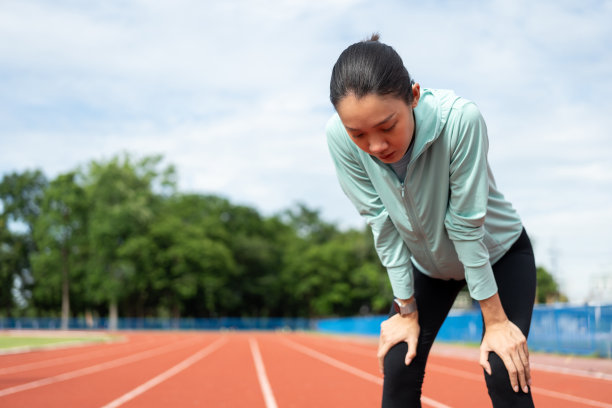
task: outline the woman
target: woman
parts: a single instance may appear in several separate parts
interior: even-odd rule
[[[386,407],[420,407],[421,389],[429,350],[458,293],[466,283],[471,296],[480,303],[484,325],[480,357],[489,394],[495,407],[532,407],[530,372],[526,339],[529,329],[535,294],[535,264],[530,241],[516,212],[497,188],[487,161],[488,140],[485,122],[475,104],[448,91],[424,89],[412,81],[399,55],[389,46],[378,41],[378,34],[369,40],[351,45],[340,56],[333,69],[330,87],[330,99],[337,112],[328,122],[326,130],[330,151],[342,189],[371,227],[377,252],[388,273],[395,298],[393,302],[396,313],[382,323],[378,353],[379,365],[384,377],[382,405]]]

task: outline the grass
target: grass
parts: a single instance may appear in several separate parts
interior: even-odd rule
[[[0,351],[18,348],[36,348],[59,345],[79,344],[86,342],[99,342],[111,340],[111,336],[100,335],[74,336],[57,336],[52,333],[46,334],[37,334],[33,336],[13,334],[0,333]]]

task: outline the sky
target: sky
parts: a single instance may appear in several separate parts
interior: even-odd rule
[[[50,179],[94,160],[106,160],[124,151],[136,157],[158,154],[177,168],[179,191],[219,195],[270,215],[302,203],[319,211],[322,218],[343,228],[361,228],[365,225],[339,187],[323,135],[326,122],[334,112],[329,100],[330,70],[343,49],[375,32],[401,55],[410,73],[422,87],[451,89],[478,105],[487,123],[490,143],[489,160],[499,188],[517,209],[534,244],[537,264],[550,270],[573,303],[593,300],[593,286],[612,275],[612,100],[612,1],[493,1],[231,0],[225,1],[167,0],[110,0],[102,2],[23,0],[0,1],[0,174],[40,168]]]

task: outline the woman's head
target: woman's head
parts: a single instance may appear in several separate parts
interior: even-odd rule
[[[413,102],[412,81],[408,72],[404,66],[401,58],[393,48],[378,41],[379,35],[375,34],[368,40],[353,44],[344,50],[333,67],[330,85],[330,99],[335,108],[346,95],[352,94],[358,99],[370,94],[382,96],[392,96],[402,99],[409,105]]]
[[[406,152],[414,135],[415,125],[413,110],[418,103],[420,96],[420,85],[412,83],[410,77],[399,56],[391,47],[378,42],[378,36],[374,35],[371,40],[351,45],[342,53],[333,69],[330,90],[330,98],[350,138],[360,149],[386,163],[392,163],[401,159]]]

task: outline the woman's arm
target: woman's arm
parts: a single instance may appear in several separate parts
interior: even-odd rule
[[[411,254],[399,234],[378,194],[365,170],[358,154],[358,149],[349,138],[344,127],[338,117],[334,116],[327,124],[326,131],[329,150],[333,161],[341,188],[370,227],[372,232],[375,248],[382,264],[387,270],[394,294],[398,298],[407,299],[413,295],[412,265],[410,261]]]
[[[342,124],[336,116],[328,122],[326,130],[329,148],[341,187],[358,211],[366,220],[372,231],[375,247],[382,264],[386,267],[395,297],[406,302],[413,301],[414,290],[413,286],[412,265],[410,261],[410,252],[402,240],[376,190],[372,184],[350,141]],[[408,343],[408,352],[405,359],[407,366],[416,354],[416,349],[420,328],[418,322],[418,313],[414,312],[404,317],[396,315],[381,324],[381,333],[378,352],[379,366],[382,373],[384,369],[383,364],[385,355],[392,346],[404,340]]]
[[[444,224],[449,237],[453,242],[459,259],[464,267],[467,284],[471,296],[478,301],[488,298],[497,293],[497,287],[490,261],[489,253],[484,241],[485,232],[484,225],[487,213],[489,194],[489,177],[487,157],[488,149],[488,136],[485,122],[477,107],[470,102],[453,112],[446,131],[451,133],[449,180],[450,186],[450,194]]]
[[[486,125],[477,107],[471,103],[462,108],[461,116],[454,124],[453,145],[451,149],[450,166],[450,198],[445,223],[446,228],[465,270],[466,279],[471,296],[480,302],[485,326],[485,333],[481,346],[480,364],[491,375],[491,368],[487,357],[492,350],[502,359],[508,372],[513,389],[518,392],[520,386],[526,392],[531,379],[530,374],[526,339],[518,327],[507,318],[499,298],[487,248],[483,241],[484,233],[484,223],[487,211],[489,184],[489,176],[487,159],[488,147],[488,139]]]

